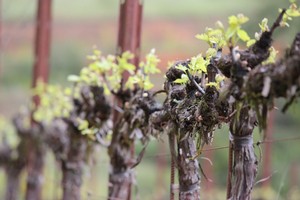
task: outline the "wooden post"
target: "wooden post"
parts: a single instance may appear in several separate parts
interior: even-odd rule
[[[143,4],[142,6],[141,0],[121,0],[119,20],[118,42],[117,47],[117,54],[120,54],[126,51],[129,51],[134,54],[134,58],[131,63],[137,66],[138,66],[139,63],[140,51],[141,29],[142,25],[142,10]],[[128,74],[125,74],[125,80],[128,76]]]
[[[299,163],[295,161],[295,162],[292,163],[290,167],[290,174],[289,172],[290,178],[290,183],[289,187],[291,191],[292,190],[296,188],[298,188],[299,184]]]
[[[0,0],[0,79],[1,77],[3,66],[3,51],[2,42],[3,44],[2,37],[2,0]]]
[[[233,146],[231,138],[229,140],[228,158],[228,167],[227,172],[228,170],[227,177],[227,182],[226,195],[226,199],[230,199],[232,195],[231,193],[232,185],[232,171],[233,155],[233,151],[232,146]]]
[[[205,174],[208,179],[203,181],[204,183],[204,188],[207,192],[206,194],[210,195],[210,194],[214,188],[214,182],[213,166],[211,164],[208,160],[204,160],[202,161],[203,165],[203,170]],[[212,151],[208,151],[204,153],[203,156],[204,157],[210,160],[214,160],[213,159],[214,152]]]
[[[121,54],[126,51],[129,51],[135,55],[131,62],[138,67],[139,63],[140,55],[141,33],[142,25],[142,16],[143,6],[141,0],[120,0],[121,4],[120,5],[119,26],[118,35],[117,54]],[[126,72],[123,75],[123,81],[127,80],[130,74]],[[131,200],[131,188],[126,199]],[[134,147],[132,144],[131,149],[131,153],[133,157],[134,154]],[[117,119],[118,112],[114,112],[114,119]]]
[[[49,66],[50,44],[51,19],[51,0],[38,0],[38,7],[36,23],[35,47],[35,60],[33,72],[33,79],[32,86],[34,87],[36,86],[39,79],[44,82],[48,82]]]
[[[271,169],[272,163],[271,165],[272,149],[272,144],[271,142],[267,142],[264,146],[263,159],[262,174],[262,178],[265,178],[270,176],[272,172],[272,167]],[[265,139],[268,140],[272,140],[273,131],[274,119],[274,110],[273,110],[269,112],[269,115],[267,121],[267,128],[265,134]],[[270,180],[269,179],[265,181],[261,184],[265,187],[270,185]]]
[[[156,185],[155,189],[157,193],[157,195],[155,196],[157,200],[163,199],[164,195],[164,175],[166,172],[166,157],[164,156],[158,156],[156,159],[156,168],[157,172]],[[164,154],[165,152],[166,154],[165,144],[161,142],[159,142],[158,145],[159,152]]]
[[[48,80],[49,70],[50,38],[51,22],[51,0],[38,0],[38,6],[36,24],[35,47],[35,60],[33,72],[33,76],[32,87],[36,87],[38,80],[45,82],[49,81]],[[44,163],[44,159],[45,151],[44,146],[39,138],[31,138],[31,142],[28,160],[28,176],[27,181],[26,200],[41,200],[42,180],[42,176]],[[36,106],[39,104],[39,100],[36,96],[32,98]],[[32,125],[34,127],[34,121]]]
[[[109,195],[108,199],[126,199],[131,200],[131,185],[133,177],[132,171],[128,165],[129,163],[123,163],[124,157],[134,157],[134,143],[126,144],[120,140],[124,137],[119,135],[124,134],[129,134],[127,133],[122,133],[122,131],[118,130],[118,126],[120,126],[123,124],[122,120],[119,120],[119,113],[115,110],[113,114],[113,119],[115,123],[112,137],[112,141],[110,145],[108,150],[110,157],[111,168],[111,172],[109,176]],[[141,29],[142,15],[142,4],[140,0],[121,0],[120,8],[119,25],[118,37],[117,50],[117,54],[119,55],[126,51],[129,51],[134,54],[134,58],[130,62],[136,66],[139,64],[140,50]],[[129,75],[128,73],[123,73],[123,84],[128,79]],[[121,99],[117,98],[115,100],[118,105],[122,106]]]

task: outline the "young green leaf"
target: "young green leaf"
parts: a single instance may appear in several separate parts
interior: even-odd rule
[[[266,59],[268,60],[266,60],[261,64],[268,64],[275,63],[276,59],[276,55],[278,54],[278,50],[277,52],[276,50],[273,46],[272,47],[271,46],[269,50],[270,54],[268,58]]]
[[[141,80],[139,77],[135,76],[130,76],[127,81],[125,85],[125,88],[133,90],[135,85],[136,84],[137,84],[142,81]]]
[[[67,79],[69,80],[67,81],[74,82],[79,82],[80,78],[79,76],[75,75],[69,75]]]
[[[251,40],[247,41],[246,46],[249,47],[253,45],[256,41],[255,39],[249,39]]]
[[[216,56],[217,52],[218,51],[214,48],[208,48],[208,50],[206,52],[206,60],[208,60],[215,56]]]
[[[211,83],[206,83],[206,86],[209,87],[216,87],[214,88],[219,89],[220,88],[218,83],[214,82],[209,82]]]
[[[218,74],[217,74],[215,78],[216,82],[219,83],[225,80],[225,76]]]
[[[190,62],[189,67],[190,68],[192,72],[205,73],[207,73],[207,66],[209,63],[209,61],[205,60],[203,56],[200,54],[195,57],[192,57]]]
[[[260,24],[259,22],[259,26],[262,32],[269,31],[268,23],[268,19],[266,18],[264,18]]]
[[[250,38],[246,31],[241,29],[238,29],[237,32],[238,37],[243,41],[246,42],[250,40]]]
[[[189,69],[187,67],[182,65],[183,64],[178,64],[180,65],[175,66],[175,68],[180,70],[184,72],[185,72]]]
[[[148,76],[146,77],[145,78],[145,79],[143,83],[143,87],[145,91],[146,89],[146,91],[152,89],[154,86],[153,82],[152,84]]]
[[[188,76],[186,74],[182,74],[181,77],[181,78],[175,80],[174,83],[181,84],[186,84],[189,80]]]
[[[298,9],[298,7],[296,3],[297,2],[291,2],[291,4],[284,14],[281,23],[280,21],[280,26],[285,27],[285,26],[289,27],[288,21],[290,21],[294,18],[292,17],[299,17],[300,15],[300,9]],[[282,12],[282,9],[279,9],[279,12]]]
[[[157,66],[160,61],[156,55],[155,54],[155,49],[152,49],[149,54],[146,55],[146,63],[142,62],[140,64],[140,69],[141,67],[146,75],[159,73],[160,71],[157,67]]]
[[[89,125],[88,121],[86,120],[82,120],[84,119],[77,118],[78,126],[78,130],[82,131],[83,130],[88,129]]]

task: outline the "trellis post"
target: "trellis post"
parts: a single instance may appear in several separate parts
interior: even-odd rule
[[[35,51],[34,49],[35,57],[34,66],[33,70],[32,87],[36,87],[39,80],[45,83],[48,82],[49,72],[50,43],[51,21],[51,8],[52,0],[38,0],[38,7],[36,20]],[[43,146],[35,137],[31,142],[28,161],[28,176],[27,181],[26,200],[41,200],[42,181],[42,177],[44,162],[44,155],[45,151]],[[33,97],[33,99],[35,106],[39,105],[39,100],[37,96]]]

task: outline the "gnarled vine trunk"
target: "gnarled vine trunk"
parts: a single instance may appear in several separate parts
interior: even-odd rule
[[[137,90],[132,93],[129,101],[126,101],[123,111],[116,121],[113,128],[112,139],[108,149],[110,161],[109,188],[108,199],[130,199],[131,185],[133,182],[133,168],[140,162],[145,151],[145,146],[136,159],[131,149],[135,140],[139,139],[142,143],[147,144],[149,137],[150,131],[148,128],[149,119],[152,113],[159,110],[152,95],[141,90]]]
[[[127,128],[129,128],[129,124],[126,120],[124,115],[119,118],[113,130],[112,140],[110,145],[108,151],[110,158],[110,163],[109,184],[109,199],[127,199],[129,195],[131,190],[131,186],[133,178],[133,174],[131,168],[133,164],[132,152],[131,151],[133,143],[133,139],[130,138],[131,131]]]
[[[230,137],[232,145],[233,157],[232,175],[231,180],[232,180],[231,187],[231,191],[230,200],[251,200],[251,193],[255,180],[257,173],[257,161],[254,150],[253,143],[253,139],[252,135],[256,120],[255,112],[247,107],[241,109],[240,115],[231,121],[230,128],[231,133]]]
[[[86,155],[87,146],[86,139],[79,133],[74,132],[76,133],[71,133],[70,145],[68,153],[66,159],[63,159],[61,164],[63,176],[62,178],[63,196],[62,200],[80,200],[81,198],[81,190],[80,190],[82,183],[82,177],[84,162]]]
[[[127,166],[121,163],[117,164],[116,162],[112,161],[111,164],[111,171],[109,175],[109,199],[124,199],[124,200],[128,198],[131,187],[133,176],[131,169]],[[123,148],[122,155],[126,154],[130,156],[131,156],[131,152],[130,149],[124,148],[126,149]],[[114,155],[114,159],[119,160],[118,155]],[[120,147],[122,148],[123,147],[119,146]]]
[[[110,161],[111,167],[111,171],[109,175],[109,199],[130,199],[131,193],[131,187],[133,176],[130,166],[132,165],[131,161],[127,162],[129,160],[133,160],[134,141],[128,137],[130,134],[129,132],[125,133],[121,133],[121,131],[114,129],[112,141],[109,150]],[[129,51],[134,54],[134,58],[131,59],[131,63],[138,67],[139,63],[140,49],[140,45],[142,25],[142,7],[143,9],[142,1],[130,0],[120,1],[119,28],[118,33],[118,37],[117,54],[121,55],[124,51]],[[124,81],[128,79],[130,73],[123,73],[122,77]],[[115,123],[119,123],[115,120],[117,120],[119,113],[115,112],[113,117]],[[120,98],[116,98],[117,101],[120,101]]]
[[[7,183],[6,185],[5,200],[18,200],[19,198],[20,179],[20,175],[22,171],[25,167],[27,163],[29,154],[28,149],[31,141],[35,136],[39,129],[38,130],[36,126],[27,128],[26,129],[23,125],[24,116],[18,115],[13,119],[13,123],[20,140],[19,144],[14,148],[5,143],[1,144],[3,145],[0,150],[0,166],[4,167],[6,174],[6,179]]]
[[[253,186],[255,182],[255,178],[257,174],[257,160],[254,151],[252,139],[252,135],[245,137],[234,137],[233,142],[233,151],[234,149],[233,158],[233,176],[232,180],[233,182],[231,192],[232,196],[232,200],[251,200],[251,193]],[[240,144],[239,141],[244,139],[244,138],[248,141],[247,144]]]
[[[5,197],[5,200],[17,200],[19,196],[20,175],[25,165],[24,163],[15,162],[11,162],[10,165],[11,166],[7,166],[5,171],[6,173],[7,181]]]
[[[41,195],[43,179],[43,178],[44,157],[46,152],[45,145],[39,136],[38,138],[33,138],[29,141],[31,148],[29,153],[28,164],[28,173],[27,182],[26,199],[31,200],[37,200],[41,199]]]
[[[192,159],[192,158],[196,153],[196,147],[194,141],[192,137],[188,137],[188,138],[178,142],[178,153],[177,160],[179,176],[179,199],[182,200],[196,200],[200,199],[200,183],[199,164],[197,160],[198,159]]]

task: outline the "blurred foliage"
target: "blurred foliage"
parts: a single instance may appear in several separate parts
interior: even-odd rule
[[[5,144],[9,146],[9,147],[13,149],[18,145],[19,141],[19,139],[17,135],[16,131],[14,127],[9,120],[4,117],[5,116],[0,116],[0,145],[4,145]]]
[[[122,86],[122,77],[123,73],[127,73],[130,75],[128,79],[124,85],[125,89],[133,90],[136,86],[146,91],[152,89],[154,85],[150,80],[150,75],[161,73],[157,66],[160,61],[155,54],[155,50],[153,48],[145,57],[145,61],[141,61],[138,66],[136,66],[130,63],[130,60],[134,59],[134,55],[128,51],[124,52],[119,56],[112,55],[102,56],[102,52],[98,49],[94,49],[93,54],[86,57],[90,60],[89,66],[85,67],[80,71],[79,76],[73,75],[68,76],[68,80],[75,83],[80,85],[83,84],[99,86],[103,87],[104,91],[104,94],[108,95],[112,92],[118,93]]]
[[[34,88],[33,95],[38,96],[40,102],[37,108],[34,108],[33,117],[34,120],[38,122],[42,122],[48,124],[50,124],[56,118],[66,118],[70,117],[70,114],[73,108],[73,103],[71,97],[72,93],[72,89],[70,88],[63,88],[59,85],[50,85],[46,84],[41,81],[38,81],[37,86]]]

